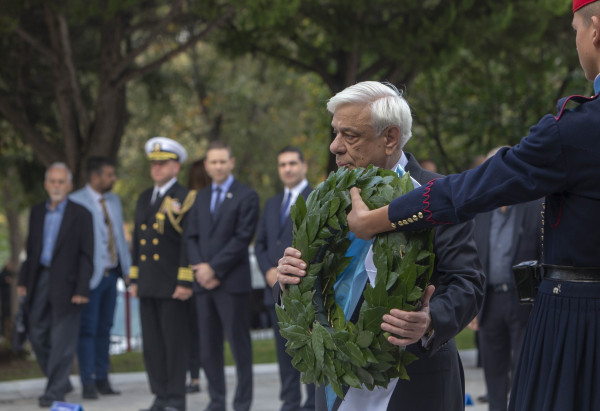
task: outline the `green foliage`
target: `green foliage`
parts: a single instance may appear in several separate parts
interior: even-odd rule
[[[249,55],[227,60],[208,44],[200,43],[197,47],[166,64],[159,70],[133,83],[128,92],[130,118],[119,154],[120,174],[128,179],[119,182],[117,192],[129,200],[125,206],[127,216],[132,216],[136,198],[143,189],[151,185],[148,166],[143,147],[148,138],[159,135],[168,136],[181,142],[188,151],[189,159],[179,176],[183,185],[187,180],[189,163],[203,157],[210,141],[216,139],[226,140],[232,146],[236,160],[234,174],[237,179],[255,188],[263,202],[281,189],[277,168],[277,152],[286,145],[296,145],[302,149],[308,166],[308,179],[317,183],[324,178],[323,171],[326,167],[329,140],[328,115],[321,105],[327,95],[326,89],[316,76],[297,72],[278,63]]]
[[[388,342],[385,334],[381,329],[382,316],[394,308],[410,311],[420,308],[420,301],[433,269],[432,234],[430,230],[413,233],[392,232],[377,236],[373,243],[374,263],[377,269],[376,283],[367,285],[363,294],[364,301],[356,324],[347,322],[341,307],[336,303],[333,286],[336,280],[349,264],[350,258],[344,256],[349,245],[347,224],[345,216],[352,206],[347,190],[354,186],[359,187],[365,203],[371,208],[377,208],[389,203],[392,199],[411,190],[413,186],[408,173],[399,179],[393,171],[370,167],[366,169],[342,169],[332,174],[310,194],[306,203],[300,196],[290,212],[294,223],[293,247],[299,250],[308,267],[307,274],[298,285],[292,285],[282,298],[284,308],[276,307],[282,337],[287,339],[287,352],[293,357],[292,364],[303,373],[302,380],[306,383],[330,384],[337,395],[343,398],[342,385],[372,389],[376,386],[386,387],[392,378],[408,378],[404,367],[416,357]]]
[[[571,12],[568,3],[549,0],[543,1],[497,2],[490,6],[497,18],[496,23],[485,19],[475,19],[470,23],[473,33],[468,44],[464,44],[448,59],[441,60],[430,70],[425,70],[417,75],[407,94],[414,113],[413,140],[409,141],[407,149],[421,159],[432,158],[444,173],[456,172],[469,168],[474,156],[485,154],[493,148],[503,145],[515,145],[544,114],[556,112],[556,101],[563,96],[585,93],[592,88],[583,77],[574,45],[574,34],[570,26]]]

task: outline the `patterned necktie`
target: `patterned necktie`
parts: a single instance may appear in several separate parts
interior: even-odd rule
[[[105,203],[105,199],[103,196],[100,200],[104,217],[105,223],[107,225],[109,241],[108,245],[111,263],[116,263],[116,251],[112,223]]]
[[[291,197],[292,193],[293,192],[289,191],[285,201],[280,211],[280,226],[282,226],[285,224],[287,216],[289,215],[288,210],[289,207],[291,202]]]

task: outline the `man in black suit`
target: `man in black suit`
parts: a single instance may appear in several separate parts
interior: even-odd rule
[[[199,191],[186,226],[185,239],[187,255],[195,273],[196,282],[195,286],[198,318],[201,362],[208,381],[210,401],[207,411],[222,411],[226,410],[223,341],[223,333],[229,341],[237,370],[237,385],[233,405],[235,411],[246,411],[250,409],[252,398],[252,352],[250,336],[250,307],[251,283],[248,247],[255,231],[259,212],[258,196],[255,191],[235,180],[232,174],[235,162],[230,145],[220,141],[214,141],[209,146],[206,154],[205,167],[212,181],[212,185]]]
[[[145,147],[150,163],[150,173],[155,185],[140,195],[136,207],[132,249],[132,265],[130,269],[130,293],[140,299],[140,315],[142,330],[144,360],[151,390],[156,397],[148,411],[184,411],[186,407],[186,388],[185,384],[189,353],[188,310],[186,300],[192,296],[193,273],[190,267],[178,265],[181,261],[183,224],[196,195],[177,182],[178,173],[187,156],[185,149],[174,140],[163,137],[154,137],[147,142]]]
[[[511,267],[521,262],[531,260],[541,260],[542,201],[539,200],[496,209],[490,212],[479,214],[474,219],[476,223],[474,237],[486,279],[486,290],[482,308],[476,320],[479,332],[479,340],[490,411],[506,411],[508,403],[507,398],[515,365],[520,352],[528,318],[532,306],[519,304],[517,292]]]
[[[318,387],[316,395],[316,410],[371,411],[395,410],[412,411],[455,411],[464,409],[464,375],[454,338],[475,316],[479,310],[483,295],[483,276],[472,237],[473,227],[471,223],[439,228],[435,230],[434,241],[435,263],[430,285],[425,291],[420,311],[410,312],[394,309],[383,317],[382,330],[393,334],[387,339],[390,343],[404,347],[419,358],[406,367],[410,380],[392,380],[386,389],[378,387],[372,391],[345,387],[346,395],[343,402],[324,387]],[[395,171],[400,174],[409,171],[415,185],[424,184],[439,176],[421,168],[414,156],[402,150],[410,137],[412,120],[409,107],[399,91],[393,85],[370,81],[356,84],[340,92],[329,100],[327,108],[333,114],[332,125],[336,136],[329,149],[336,157],[338,167],[366,167],[370,164]],[[306,273],[298,250],[288,248],[278,264],[278,281],[280,285],[297,284]],[[376,280],[377,273],[371,258],[366,257],[364,271],[355,274],[354,280],[367,277]],[[359,303],[352,311],[361,310]]]
[[[26,296],[26,308],[28,320],[28,334],[39,365],[48,380],[44,393],[38,400],[40,407],[50,407],[53,401],[64,401],[64,397],[72,388],[69,377],[77,347],[81,306],[89,301],[89,284],[93,271],[93,248],[94,244],[92,220],[91,214],[83,207],[67,199],[67,195],[72,189],[71,173],[65,163],[54,163],[46,171],[44,187],[49,196],[48,200],[32,208],[29,223],[29,236],[26,244],[27,258],[21,268],[17,291],[19,296]]]
[[[283,402],[281,411],[314,410],[314,384],[306,385],[307,399],[301,408],[300,373],[291,365],[291,358],[285,351],[285,339],[280,335],[277,316],[275,312],[272,289],[277,280],[277,262],[284,252],[285,248],[291,246],[293,226],[290,216],[290,209],[300,194],[305,200],[312,190],[306,179],[307,165],[304,160],[301,150],[295,147],[288,146],[283,148],[278,154],[277,160],[279,177],[284,185],[284,192],[278,194],[267,200],[258,228],[258,232],[254,247],[257,260],[266,280],[265,300],[269,308],[269,313],[273,327],[278,359],[281,386],[280,393],[280,398]]]

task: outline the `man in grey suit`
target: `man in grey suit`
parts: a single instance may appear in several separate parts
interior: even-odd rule
[[[112,388],[108,380],[110,333],[113,323],[117,292],[117,281],[120,276],[128,275],[130,266],[130,257],[124,233],[121,201],[118,196],[111,191],[116,180],[115,165],[110,159],[98,157],[88,158],[86,170],[88,181],[86,186],[70,195],[71,200],[83,206],[92,214],[94,238],[94,271],[90,284],[90,302],[82,309],[78,348],[78,361],[84,399],[98,399],[98,393],[105,395],[121,394]]]
[[[259,223],[258,232],[254,247],[257,260],[266,280],[265,301],[269,308],[269,313],[273,327],[277,353],[281,386],[280,391],[280,398],[283,403],[280,411],[314,410],[314,398],[315,388],[313,384],[306,385],[307,399],[301,408],[301,392],[300,373],[291,365],[291,358],[285,351],[285,340],[280,334],[272,293],[272,289],[277,280],[277,263],[286,248],[292,245],[292,237],[293,225],[290,216],[290,209],[300,195],[306,199],[312,190],[306,179],[307,165],[304,160],[301,150],[296,147],[286,146],[278,154],[277,161],[279,177],[284,185],[284,191],[268,199],[265,205],[262,217]]]
[[[29,223],[29,233],[26,245],[27,259],[22,265],[17,289],[18,296],[26,296],[25,306],[28,320],[28,334],[39,365],[48,380],[43,395],[38,398],[39,407],[50,407],[54,401],[63,401],[66,394],[73,390],[69,380],[77,345],[81,306],[89,301],[89,285],[93,270],[93,253],[94,241],[91,215],[85,208],[66,198],[72,187],[72,175],[65,163],[54,163],[46,171],[44,186],[48,194],[49,200],[32,207]]]
[[[187,257],[194,271],[196,282],[194,286],[196,294],[201,361],[208,383],[210,402],[207,411],[222,411],[226,410],[223,341],[224,334],[230,344],[237,371],[237,386],[232,408],[237,411],[246,411],[250,409],[252,398],[252,350],[250,336],[250,303],[251,287],[250,266],[248,256],[248,246],[253,237],[258,219],[259,207],[258,196],[255,191],[235,180],[232,173],[235,163],[230,146],[223,142],[215,141],[209,145],[206,155],[205,168],[212,180],[212,184],[198,192],[195,202],[189,213],[184,235]]]
[[[434,237],[435,264],[430,285],[425,291],[420,311],[410,312],[394,309],[382,317],[381,329],[392,334],[388,339],[390,343],[404,347],[419,358],[406,367],[410,380],[392,380],[386,389],[378,387],[372,390],[345,387],[346,397],[343,402],[324,387],[319,387],[316,396],[316,410],[365,411],[401,410],[406,411],[456,411],[464,409],[464,375],[454,338],[475,316],[479,310],[483,295],[483,276],[472,237],[473,223],[437,228]],[[330,99],[326,108],[333,114],[332,125],[336,136],[329,149],[336,157],[338,167],[366,167],[370,164],[395,171],[400,174],[409,171],[415,185],[424,184],[439,176],[420,167],[414,156],[404,151],[404,146],[411,136],[412,117],[407,103],[394,85],[368,81],[347,88]],[[278,265],[278,281],[280,285],[297,284],[306,273],[298,250],[288,248]],[[363,278],[364,284],[369,272],[376,277],[374,265],[367,255],[365,262],[366,270],[356,273],[354,279]],[[360,301],[353,311],[361,309]]]

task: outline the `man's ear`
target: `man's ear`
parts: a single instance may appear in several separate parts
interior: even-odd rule
[[[598,49],[600,49],[600,17],[598,16],[592,16],[591,18],[592,22],[591,23],[593,27],[594,31],[593,32],[593,45]]]
[[[399,127],[395,126],[390,126],[384,130],[383,136],[385,139],[385,143],[386,155],[390,155],[396,152],[399,148],[401,131],[400,131]]]

